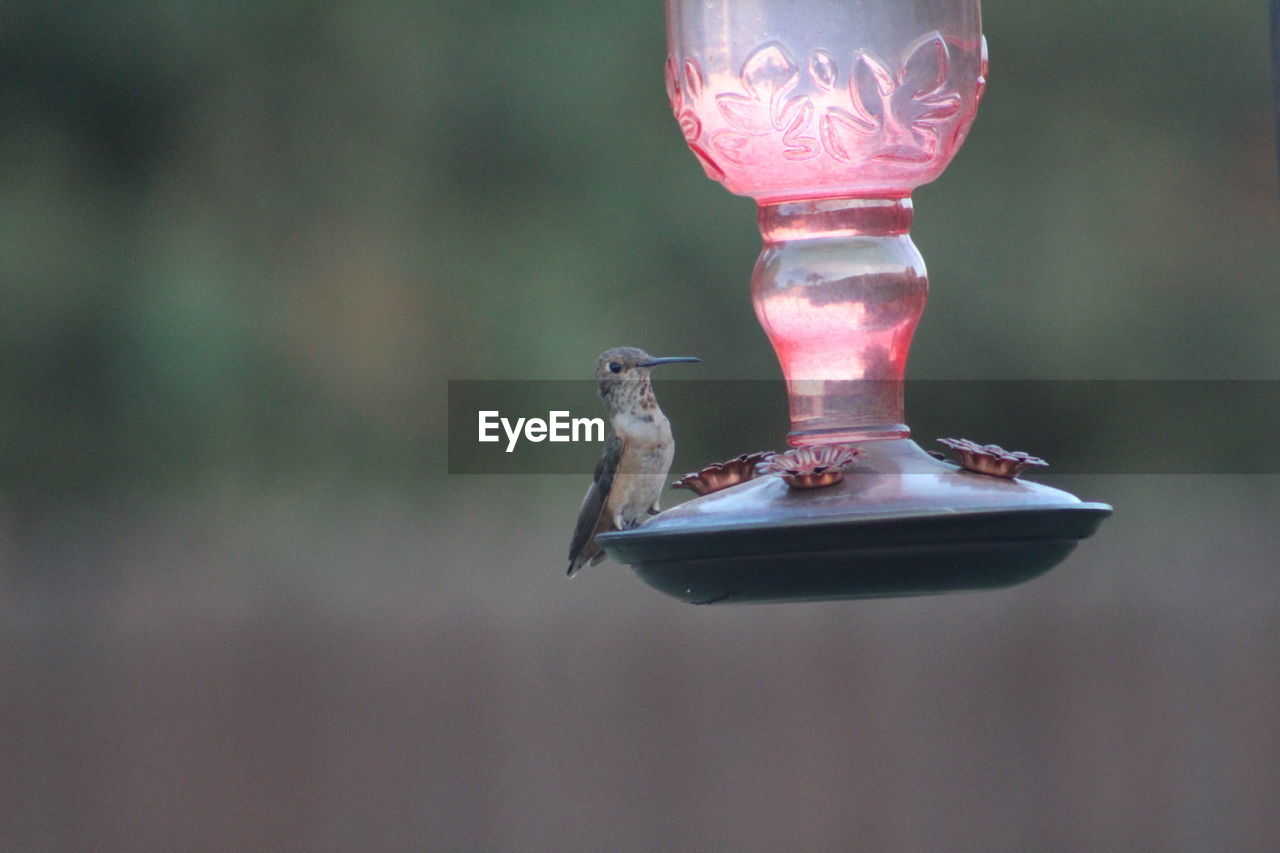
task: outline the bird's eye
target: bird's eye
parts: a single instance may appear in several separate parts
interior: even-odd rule
[[[613,373],[619,373],[622,368],[621,364],[617,362],[610,362],[608,366],[609,370]]]

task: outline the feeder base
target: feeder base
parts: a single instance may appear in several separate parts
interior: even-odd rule
[[[974,473],[931,457],[910,439],[857,442],[862,454],[840,483],[822,489],[792,490],[777,476],[761,477],[687,502],[658,515],[638,529],[599,535],[598,541],[614,559],[631,564],[642,580],[664,593],[694,604],[833,600],[933,594],[1011,586],[1043,574],[1062,560],[1113,511],[1107,504],[1084,502],[1066,492],[1039,484]]]

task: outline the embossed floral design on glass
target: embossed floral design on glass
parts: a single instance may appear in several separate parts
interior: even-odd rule
[[[986,63],[978,0],[668,0],[667,93],[686,140],[708,175],[736,193],[757,199],[764,246],[752,278],[754,308],[776,351],[788,384],[793,445],[906,437],[901,385],[910,342],[926,301],[927,279],[924,264],[909,235],[912,190],[940,175],[962,143],[975,116],[984,83]]]

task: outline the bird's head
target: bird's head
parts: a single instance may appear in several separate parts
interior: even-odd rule
[[[600,395],[608,400],[620,388],[642,388],[648,385],[651,368],[662,364],[701,361],[693,357],[674,357],[654,358],[644,351],[633,347],[618,347],[606,351],[599,356],[596,362],[595,370]]]

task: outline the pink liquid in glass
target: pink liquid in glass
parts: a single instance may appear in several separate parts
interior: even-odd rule
[[[902,383],[910,342],[926,301],[927,279],[923,261],[907,233],[911,220],[910,192],[939,176],[964,141],[985,86],[986,56],[977,0],[668,0],[667,94],[686,140],[710,177],[759,202],[764,247],[752,277],[754,309],[776,351],[789,387],[793,445],[907,436],[903,420]]]
[[[789,388],[793,444],[908,436],[902,409],[902,381],[911,340],[925,304],[928,284],[923,261],[907,233],[912,215],[911,200],[830,199],[760,206],[760,227],[766,243],[753,273],[752,292],[756,314],[774,346]]]

